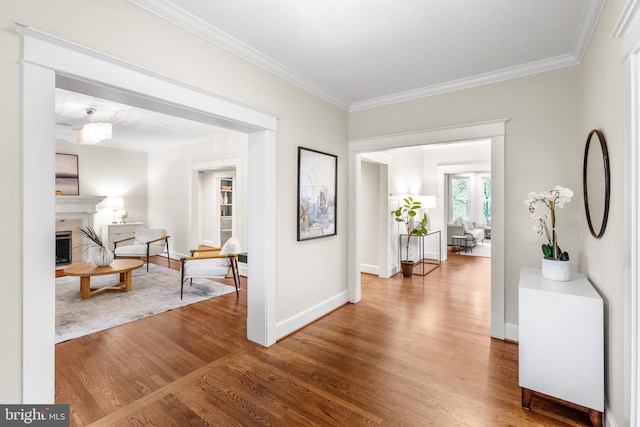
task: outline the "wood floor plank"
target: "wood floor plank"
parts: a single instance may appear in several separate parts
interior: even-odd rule
[[[216,425],[243,426],[285,425],[354,426],[575,426],[588,424],[588,414],[534,397],[531,412],[521,408],[518,381],[518,344],[490,338],[490,259],[451,254],[448,260],[427,276],[407,278],[397,275],[389,279],[362,274],[362,302],[344,306],[266,349],[246,340],[247,299],[250,283],[243,277],[240,298],[229,294],[56,345],[56,402],[71,404],[71,425],[112,426],[116,425],[183,426]],[[157,259],[157,264],[166,265],[166,259]]]

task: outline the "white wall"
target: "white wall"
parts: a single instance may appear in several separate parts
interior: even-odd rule
[[[362,211],[360,217],[360,261],[362,271],[372,274],[380,274],[379,268],[384,267],[379,263],[383,262],[380,258],[380,234],[378,231],[380,227],[380,165],[375,163],[366,162],[362,162],[361,170],[362,178]]]
[[[21,402],[22,360],[22,232],[22,148],[21,37],[12,27],[17,22],[123,60],[202,89],[275,113],[279,117],[276,153],[276,275],[276,321],[283,322],[347,291],[347,145],[347,113],[224,50],[145,11],[124,0],[105,2],[86,2],[75,0],[8,0],[0,3],[0,45],[3,52],[0,69],[0,92],[4,95],[0,107],[0,126],[3,130],[3,155],[0,159],[0,185],[6,199],[16,202],[15,209],[3,209],[0,218],[3,223],[14,225],[5,232],[5,244],[0,250],[0,255],[6,262],[0,296],[0,324],[12,326],[3,328],[3,350],[0,354],[0,402],[17,403]],[[296,242],[296,225],[297,149],[300,145],[338,155],[338,234],[332,237],[304,242]],[[160,211],[156,196],[149,195],[149,222],[157,223],[151,213]],[[174,200],[173,192],[185,188],[172,185],[164,190],[169,200]],[[169,211],[181,216],[184,212],[176,204]],[[261,209],[249,205],[246,209]]]
[[[564,241],[569,241],[567,249],[577,260],[581,249],[583,217],[581,191],[581,154],[577,141],[582,138],[579,134],[579,67],[576,66],[447,94],[351,113],[349,124],[351,139],[394,134],[508,118],[505,145],[505,214],[505,321],[514,324],[518,324],[518,280],[521,266],[539,267],[541,258],[539,237],[531,229],[528,211],[523,202],[529,192],[549,189],[558,184],[574,189],[577,197],[563,209],[559,224]],[[572,268],[580,268],[578,260]]]
[[[576,161],[582,161],[587,136],[591,129],[600,129],[606,138],[611,171],[611,190],[609,220],[604,236],[600,239],[593,238],[586,225],[585,215],[581,214],[581,229],[583,247],[579,254],[581,272],[585,274],[603,297],[605,304],[605,357],[606,402],[618,426],[629,425],[630,412],[629,403],[630,378],[628,337],[629,331],[629,274],[630,259],[627,251],[630,234],[628,213],[625,207],[625,199],[629,190],[625,176],[629,164],[625,156],[624,114],[624,75],[621,40],[610,37],[622,12],[624,0],[608,0],[581,67],[581,117],[579,138],[575,142],[579,155]]]
[[[192,172],[194,168],[205,167],[216,162],[222,162],[226,159],[240,159],[241,175],[236,175],[236,186],[234,195],[240,196],[246,193],[247,152],[248,148],[246,135],[237,133],[224,139],[218,139],[149,153],[148,209],[148,221],[150,226],[165,228],[171,236],[170,245],[172,256],[185,256],[199,243],[190,238],[192,200],[190,196],[192,189]],[[238,204],[236,212],[241,216],[236,236],[240,239],[241,247],[247,248],[246,195],[235,200]]]
[[[215,185],[214,171],[209,170],[205,172],[200,173],[198,177],[199,188],[198,195],[199,200],[210,201],[199,208],[202,214],[201,221],[198,221],[197,227],[201,227],[201,236],[204,242],[210,246],[214,246],[214,240],[217,240],[214,234],[215,230],[213,217],[215,219],[214,210],[215,203],[211,200],[216,192]]]
[[[124,206],[128,213],[127,222],[146,222],[147,206],[147,154],[142,152],[129,151],[92,145],[81,145],[59,140],[56,143],[56,153],[78,154],[78,161],[80,196],[102,196],[123,197]],[[94,227],[98,233],[102,233],[102,225],[113,222],[113,211],[109,209],[102,209],[98,205],[98,210],[94,218]]]

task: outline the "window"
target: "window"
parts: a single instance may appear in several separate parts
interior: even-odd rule
[[[450,182],[451,208],[451,216],[450,218],[452,221],[458,218],[468,218],[469,200],[469,178],[465,177],[451,177]]]
[[[491,217],[491,176],[486,176],[482,178],[483,203],[483,216],[487,224],[490,223]]]

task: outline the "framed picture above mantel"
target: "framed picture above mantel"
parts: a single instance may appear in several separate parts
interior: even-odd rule
[[[56,153],[55,160],[55,195],[79,195],[79,184],[78,161],[78,156],[73,154]]]
[[[298,147],[298,190],[297,203],[298,209],[297,216],[298,220],[297,235],[297,240],[301,241],[332,236],[337,234],[336,220],[337,170],[337,156],[303,147]]]

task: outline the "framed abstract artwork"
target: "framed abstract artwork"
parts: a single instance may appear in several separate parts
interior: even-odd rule
[[[337,156],[306,148],[298,147],[298,215],[297,241],[301,241],[337,235],[336,219],[337,171]]]
[[[55,162],[55,195],[79,195],[78,155],[56,153]]]

